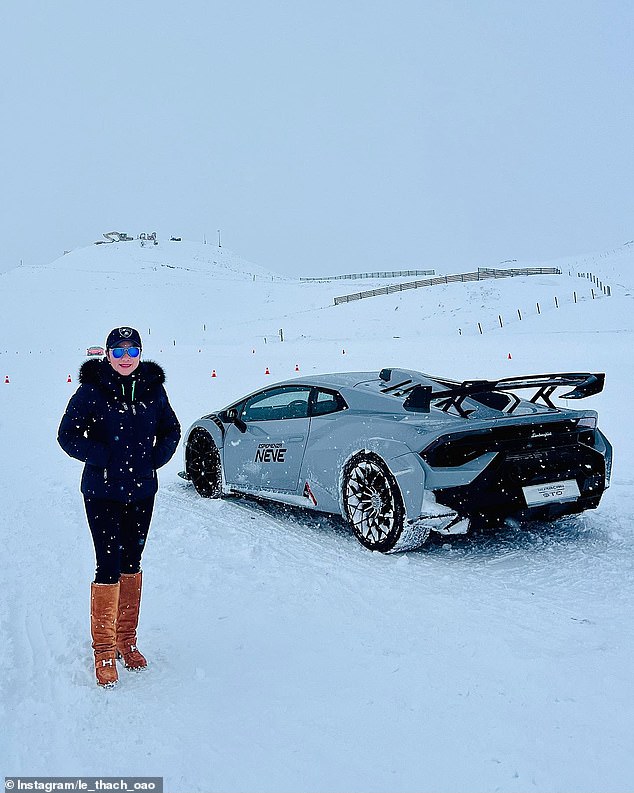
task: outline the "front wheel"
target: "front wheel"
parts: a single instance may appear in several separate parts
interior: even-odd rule
[[[198,494],[207,498],[219,498],[222,494],[222,476],[220,454],[216,444],[208,433],[203,430],[194,430],[188,440],[186,450],[186,470]]]
[[[366,547],[373,551],[388,552],[396,546],[403,532],[405,521],[405,511],[402,497],[397,483],[392,473],[380,457],[372,454],[363,453],[355,456],[346,463],[343,473],[343,503],[346,516],[358,540]]]

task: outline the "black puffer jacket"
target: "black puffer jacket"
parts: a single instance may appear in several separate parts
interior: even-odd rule
[[[85,496],[128,502],[142,500],[156,493],[158,486],[156,470],[168,462],[176,450],[180,437],[180,425],[169,402],[163,385],[165,378],[163,370],[158,364],[150,361],[141,362],[131,375],[123,376],[117,373],[105,359],[84,361],[79,374],[80,386],[69,402],[59,428],[58,443],[67,454],[85,463],[80,489]]]

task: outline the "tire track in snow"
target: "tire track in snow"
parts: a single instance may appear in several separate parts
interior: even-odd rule
[[[405,585],[411,589],[412,603],[422,596],[442,602],[460,602],[465,610],[480,619],[497,624],[502,634],[507,621],[524,619],[528,626],[535,609],[548,614],[550,619],[564,624],[592,619],[585,609],[578,609],[579,597],[586,603],[588,592],[601,604],[610,593],[615,570],[629,565],[621,560],[603,526],[606,518],[584,516],[522,529],[504,528],[496,531],[436,539],[424,549],[395,557],[371,553],[361,547],[344,524],[322,515],[306,514],[266,502],[232,499],[212,502],[198,499],[193,490],[180,486],[165,493],[164,507],[194,518],[186,530],[196,532],[198,558],[208,556],[211,566],[218,564],[213,538],[224,534],[223,526],[230,524],[227,540],[238,553],[235,558],[228,547],[219,554],[233,566],[233,577],[239,582],[250,568],[255,577],[282,568],[287,576],[303,577],[314,586],[334,591],[334,599],[344,592],[351,602],[364,603],[375,587],[379,603],[383,591]],[[587,575],[588,561],[592,559],[596,572],[603,570],[605,575]]]
[[[29,733],[28,744],[13,744],[12,773],[46,773],[47,764],[62,756],[71,757],[73,750],[62,732],[45,728],[51,714],[59,714],[79,703],[80,696],[72,685],[78,658],[83,658],[89,670],[90,656],[85,654],[85,636],[89,628],[88,619],[79,628],[76,619],[75,567],[69,559],[68,532],[64,522],[56,523],[60,505],[65,503],[70,494],[56,483],[44,478],[39,481],[40,492],[46,491],[48,499],[25,502],[8,516],[11,525],[20,526],[20,532],[11,532],[5,538],[5,549],[12,562],[13,579],[12,588],[13,596],[7,622],[9,635],[13,637],[12,662],[5,680],[6,689],[3,697],[16,732]]]

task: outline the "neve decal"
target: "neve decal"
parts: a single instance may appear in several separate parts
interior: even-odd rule
[[[284,463],[287,450],[281,443],[261,443],[256,451],[255,462],[265,462]]]

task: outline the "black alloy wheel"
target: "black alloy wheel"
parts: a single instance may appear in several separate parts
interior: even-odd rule
[[[221,463],[219,451],[211,436],[205,430],[194,430],[188,440],[186,450],[186,470],[198,494],[206,498],[219,498],[222,494],[222,480]]]
[[[400,538],[404,528],[405,512],[403,501],[397,482],[387,466],[379,456],[363,453],[351,458],[345,466],[343,473],[343,501],[346,515],[358,540],[366,547],[374,551],[387,552],[393,549]]]

